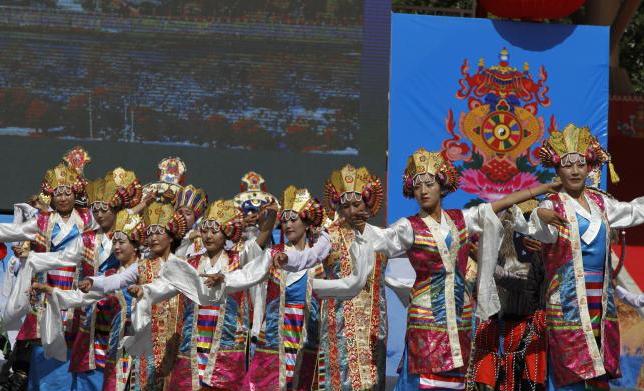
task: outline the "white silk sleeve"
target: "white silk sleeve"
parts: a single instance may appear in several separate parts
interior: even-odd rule
[[[609,197],[603,197],[605,204],[606,212],[611,228],[626,228],[639,225],[644,223],[644,197],[640,197],[635,199],[630,202],[624,202],[618,201]]]
[[[477,265],[478,269],[477,280],[477,298],[476,315],[482,320],[486,320],[491,316],[500,311],[501,307],[494,277],[494,273],[501,244],[503,227],[501,222],[493,210],[490,204],[484,203],[472,208],[467,209],[463,211],[465,221],[469,233],[479,233],[478,256]]]
[[[33,218],[25,222],[19,223],[4,223],[0,224],[0,242],[4,243],[9,242],[30,241],[34,241],[39,231],[36,218]]]
[[[331,250],[331,243],[330,238],[327,232],[322,232],[317,240],[312,247],[307,247],[301,251],[295,250],[289,250],[285,252],[288,258],[287,264],[282,267],[285,271],[295,272],[310,268],[324,261],[328,256]]]
[[[265,281],[250,288],[249,291],[252,302],[253,308],[253,315],[251,331],[252,336],[257,337],[260,332],[264,317],[267,286]]]
[[[242,268],[223,274],[225,275],[224,286],[225,292],[230,293],[245,290],[253,286],[258,284],[264,280],[268,274],[272,262],[271,249],[267,249],[262,252],[262,254],[246,264]]]
[[[618,285],[615,290],[616,296],[626,303],[635,308],[644,308],[644,294],[637,294],[630,292],[621,286]]]
[[[51,295],[47,295],[47,305],[40,320],[41,342],[44,352],[45,358],[53,358],[59,361],[63,362],[67,361],[67,345],[65,339],[61,311],[71,308],[83,307],[94,303],[102,298],[100,294],[93,292],[86,294],[78,290],[69,290],[65,291],[54,288]]]
[[[244,265],[249,262],[252,261],[263,254],[264,250],[258,245],[255,239],[252,239],[245,242],[241,251],[239,255],[240,259],[240,265]]]
[[[374,266],[376,256],[371,244],[360,238],[356,238],[349,249],[353,267],[353,271],[351,275],[347,277],[339,279],[314,279],[311,286],[319,298],[350,298],[354,297],[363,289]]]
[[[137,283],[138,279],[138,263],[135,262],[127,268],[121,272],[113,274],[109,276],[97,276],[89,277],[92,281],[92,286],[91,290],[106,294],[129,286]]]
[[[537,210],[541,208],[546,209],[553,209],[553,203],[549,200],[544,200],[539,205],[539,207],[533,210],[528,221],[524,218],[520,209],[516,205],[510,210],[513,216],[515,231],[533,238],[543,243],[552,243],[556,242],[559,233],[555,227],[541,221],[538,215]]]
[[[407,307],[410,301],[410,294],[414,284],[416,275],[414,270],[408,258],[403,258],[392,259],[388,262],[384,281],[386,286],[393,290],[393,291],[404,306]]]
[[[363,234],[357,234],[356,237],[361,237],[371,244],[373,250],[377,253],[384,253],[389,258],[396,258],[405,254],[411,247],[414,241],[414,233],[410,222],[407,218],[402,218],[387,228],[381,228],[368,224],[366,224]]]

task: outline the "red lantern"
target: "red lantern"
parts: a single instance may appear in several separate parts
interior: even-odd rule
[[[585,0],[489,0],[479,0],[478,6],[491,13],[499,17],[516,19],[540,20],[545,19],[559,19],[568,16],[577,10],[584,4]]]

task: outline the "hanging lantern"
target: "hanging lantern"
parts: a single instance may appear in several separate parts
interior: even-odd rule
[[[490,0],[479,0],[478,6],[491,13],[499,17],[515,19],[537,20],[550,19],[560,19],[570,15],[577,10],[584,4],[585,0]]]

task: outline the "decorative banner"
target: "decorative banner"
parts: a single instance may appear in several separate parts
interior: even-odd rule
[[[462,177],[459,191],[445,199],[446,207],[460,207],[483,201],[492,201],[514,192],[552,179],[554,171],[541,168],[535,151],[552,130],[563,128],[568,122],[590,127],[602,144],[606,144],[608,96],[608,27],[505,22],[482,19],[439,17],[401,14],[394,14],[392,20],[392,47],[389,158],[389,221],[416,212],[415,202],[404,200],[401,193],[401,178],[407,157],[418,147],[443,151],[458,169]]]

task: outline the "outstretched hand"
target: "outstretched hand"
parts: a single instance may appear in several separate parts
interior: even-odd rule
[[[262,208],[259,213],[258,224],[260,231],[267,232],[273,230],[277,217],[278,207],[275,202],[271,202]]]
[[[91,279],[84,279],[78,283],[78,289],[82,291],[84,293],[88,293],[91,288],[92,288],[93,284],[93,280]]]
[[[206,278],[205,283],[206,287],[212,288],[221,283],[225,280],[225,278],[224,274],[220,273],[216,273],[214,274],[201,274],[200,277],[202,277]]]
[[[279,252],[275,254],[274,254],[272,258],[272,262],[274,267],[280,269],[287,263],[288,259],[287,253]]]
[[[142,287],[138,285],[131,285],[131,286],[127,288],[127,290],[130,294],[138,299],[141,299],[143,296],[143,292],[144,294]]]

